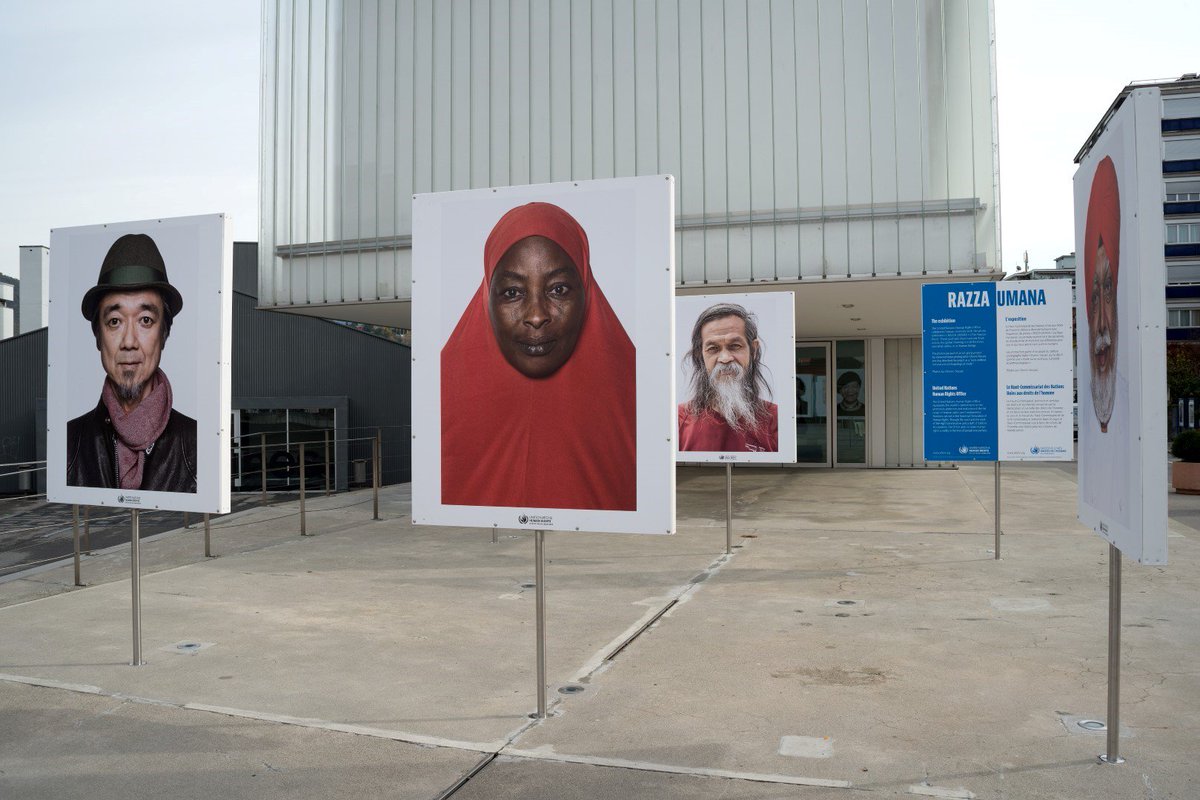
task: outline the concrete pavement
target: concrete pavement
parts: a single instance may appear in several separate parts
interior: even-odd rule
[[[309,500],[308,538],[300,539],[294,507],[272,506],[220,519],[212,527],[216,559],[204,559],[197,529],[163,536],[143,546],[143,667],[130,667],[128,547],[90,558],[83,565],[87,589],[72,590],[69,565],[0,583],[0,797],[374,797],[429,798],[716,797],[1195,798],[1200,774],[1193,757],[1200,727],[1199,531],[1172,518],[1168,568],[1124,567],[1122,766],[1096,764],[1106,739],[1075,724],[1106,715],[1107,545],[1075,522],[1073,472],[1045,465],[1004,466],[1003,560],[992,559],[992,465],[950,471],[735,469],[735,553],[724,555],[724,471],[680,469],[678,535],[674,536],[547,534],[549,719],[530,720],[535,704],[533,549],[530,533],[460,529],[410,526],[408,486],[386,488],[380,521],[372,521],[369,492]],[[1194,515],[1200,500],[1171,497],[1173,517]]]

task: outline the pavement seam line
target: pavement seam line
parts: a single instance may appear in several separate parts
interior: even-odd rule
[[[765,783],[831,788],[853,789],[851,782],[840,780],[812,778],[796,776],[747,772],[720,769],[682,766],[632,760],[555,753],[542,750],[524,750],[506,747],[499,754],[503,756],[531,760],[578,764],[672,774],[719,778]]]
[[[489,742],[471,742],[351,724],[333,722],[312,718],[305,718],[195,703],[180,703],[106,690],[97,686],[0,673],[0,681],[61,690],[183,710],[212,713],[239,718],[249,719],[398,741],[427,747],[446,748],[495,755],[528,727],[528,723],[522,725],[515,736]]]
[[[618,635],[607,643],[589,659],[568,680],[573,683],[589,680],[600,669],[623,651],[677,605],[682,603],[725,566],[731,562],[734,554],[722,554],[707,567],[682,586],[677,587],[665,596],[665,603],[660,607],[650,609]]]
[[[1,673],[0,674],[0,681],[70,691],[78,693],[97,695],[112,696],[99,687],[90,685],[73,683]]]
[[[498,753],[486,754],[461,777],[435,797],[434,800],[448,800],[474,778],[478,775],[494,761],[498,757]]]
[[[267,712],[261,712],[195,703],[181,704],[183,709],[296,726],[392,740],[430,747],[445,748],[483,753],[496,753],[507,744],[508,739],[489,742],[472,742],[364,726],[333,722],[312,718],[301,718]]]

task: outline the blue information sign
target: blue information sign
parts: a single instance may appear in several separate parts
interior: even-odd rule
[[[924,454],[927,461],[998,461],[998,390],[996,288],[994,283],[967,283],[963,284],[927,284],[922,287]]]

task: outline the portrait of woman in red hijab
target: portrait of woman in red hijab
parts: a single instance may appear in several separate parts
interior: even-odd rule
[[[483,250],[483,279],[441,351],[441,501],[450,505],[633,511],[637,506],[635,347],[595,280],[587,233],[569,213],[554,204],[533,202],[509,210],[495,223]]]

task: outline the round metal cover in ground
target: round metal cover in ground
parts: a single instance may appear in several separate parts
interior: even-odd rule
[[[176,649],[185,652],[194,651],[200,649],[202,645],[200,643],[192,642],[184,642],[176,645]]]
[[[565,695],[569,695],[581,693],[585,691],[585,687],[577,684],[568,684],[558,688],[558,692]]]
[[[1107,727],[1104,721],[1088,719],[1090,720],[1081,720],[1077,722],[1078,727],[1091,732],[1102,731],[1106,731]]]
[[[847,600],[837,600],[836,604],[840,606],[850,606],[857,605],[857,601],[853,600]]]
[[[525,589],[529,589],[536,588],[537,585],[536,582],[530,581],[519,584],[519,588]]]

